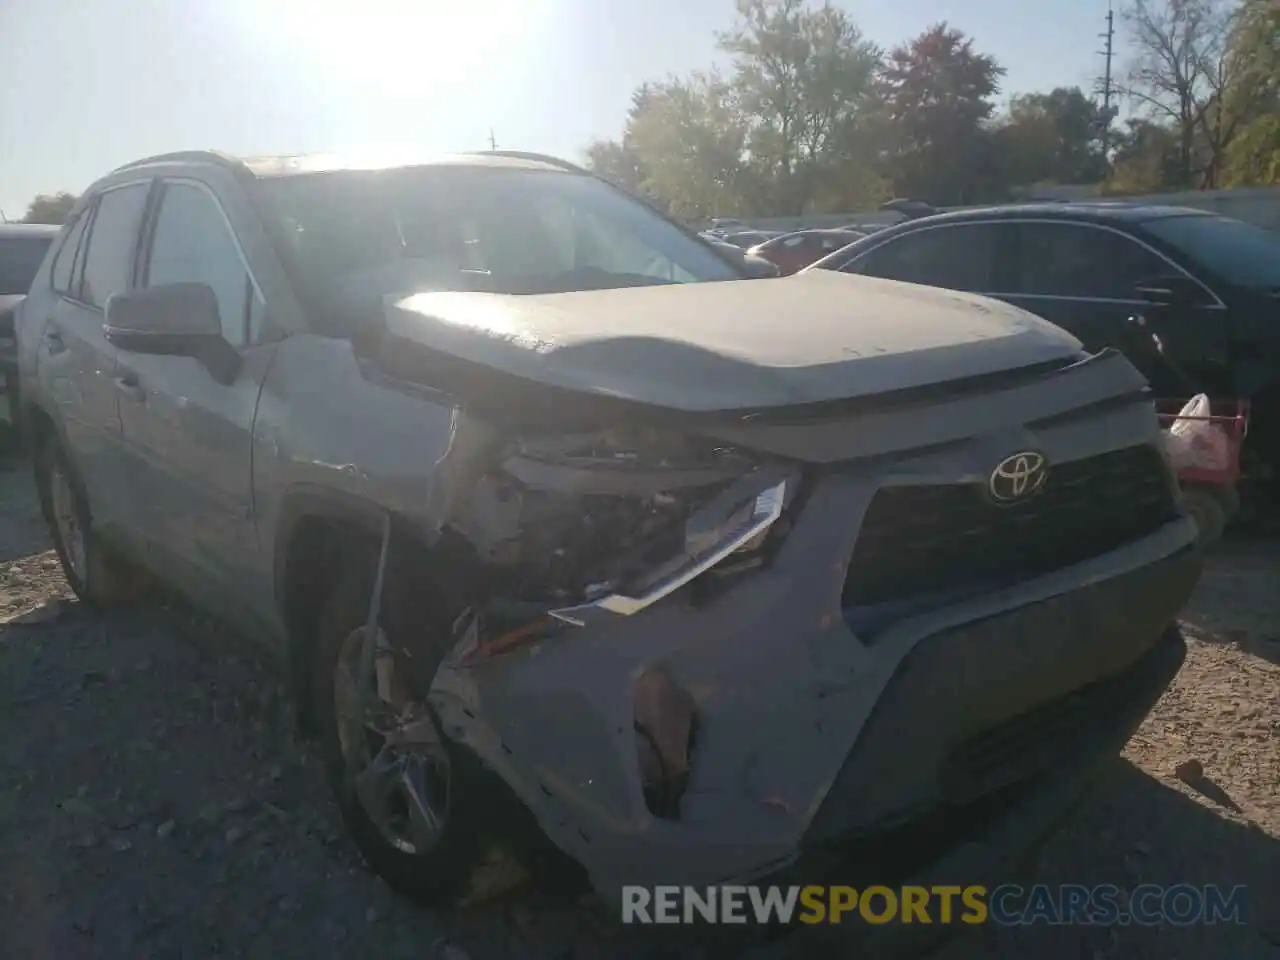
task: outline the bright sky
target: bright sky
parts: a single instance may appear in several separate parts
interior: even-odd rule
[[[708,66],[714,59],[714,32],[732,22],[733,0],[163,0],[0,0],[0,209],[16,220],[36,192],[78,191],[122,162],[169,150],[214,147],[236,155],[400,148],[424,153],[486,148],[491,127],[500,147],[539,150],[578,160],[590,139],[619,133],[633,88],[645,80]],[[875,42],[892,46],[941,18],[964,30],[1008,69],[1003,95],[1091,81],[1099,72],[1105,0],[967,0],[962,5],[933,0],[838,0]]]

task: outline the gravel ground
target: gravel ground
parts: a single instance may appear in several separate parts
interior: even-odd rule
[[[377,957],[384,958],[608,957],[644,955],[587,903],[560,903],[527,891],[485,906],[438,916],[401,902],[363,868],[342,831],[313,755],[293,741],[287,705],[277,681],[217,627],[172,604],[94,615],[72,601],[37,517],[26,467],[0,472],[0,650],[0,958],[261,956],[267,958]],[[1255,922],[1237,927],[983,930],[943,950],[945,960],[993,957],[1249,960],[1280,953],[1280,633],[1280,545],[1231,543],[1216,552],[1186,619],[1191,655],[1176,682],[1082,808],[1044,852],[1040,880],[1051,883],[1248,884]],[[1175,778],[1174,767],[1195,758],[1206,775],[1192,785]]]

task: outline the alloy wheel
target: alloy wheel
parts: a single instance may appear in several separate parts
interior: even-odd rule
[[[362,686],[360,678],[362,655],[371,632],[362,626],[345,639],[335,667],[333,689],[337,730],[347,779],[361,808],[386,841],[403,853],[422,856],[439,842],[448,824],[452,774],[449,756],[432,714],[422,704],[394,694],[393,657],[385,634],[379,628],[372,637],[378,666]]]

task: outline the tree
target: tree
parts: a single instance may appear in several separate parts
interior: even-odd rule
[[[802,0],[737,0],[737,22],[719,37],[719,48],[733,57],[731,89],[749,130],[747,145],[753,168],[763,182],[772,185],[771,205],[780,212],[799,214],[812,207],[818,194],[848,194],[870,186],[866,173],[873,157],[865,138],[867,118],[875,106],[875,75],[880,65],[881,51],[865,38],[845,12],[826,3],[813,9]]]
[[[643,114],[655,97],[655,86],[646,82],[634,91],[622,139],[618,141],[610,140],[594,140],[586,149],[587,168],[634,194],[651,194],[646,185],[648,178],[643,159],[638,152],[629,131],[637,117]]]
[[[1217,186],[1228,149],[1246,121],[1254,114],[1263,91],[1244,81],[1248,62],[1236,53],[1233,38],[1237,35],[1240,14],[1223,0],[1134,0],[1123,15],[1135,50],[1123,91],[1150,118],[1170,124],[1177,136],[1178,148],[1177,178],[1173,186],[1209,188]]]
[[[1124,195],[1157,192],[1176,182],[1180,174],[1182,159],[1178,132],[1170,125],[1139,118],[1127,120],[1125,131],[1117,135],[1116,147],[1112,160],[1112,173],[1105,185],[1105,192]]]
[[[694,218],[750,212],[744,209],[746,167],[744,154],[748,127],[737,109],[728,83],[715,72],[651,84],[629,119],[621,147],[624,152],[633,151],[637,171],[642,175],[641,191],[660,199],[673,216]]]
[[[934,25],[912,41],[891,51],[880,79],[885,104],[882,129],[888,141],[886,172],[898,194],[939,204],[961,204],[975,200],[988,190],[985,161],[991,156],[991,141],[984,125],[995,108],[990,98],[998,91],[1003,70],[992,57],[974,52],[973,40],[943,22]]]
[[[1235,138],[1227,147],[1223,167],[1223,185],[1230,186],[1280,183],[1280,7],[1270,0],[1244,0],[1234,20],[1230,43],[1234,80],[1225,97],[1232,111],[1241,117],[1241,126]]]
[[[1099,138],[1104,122],[1102,109],[1077,87],[1055,89],[1048,93],[1025,94],[1011,98],[1008,117],[995,134],[1005,160],[1004,171],[1008,183],[1018,185],[1048,182],[1062,184],[1094,183],[1103,179],[1106,171]]]
[[[31,201],[23,218],[23,223],[60,224],[64,223],[78,199],[76,195],[66,192],[61,192],[56,194],[39,194]]]
[[[888,195],[875,169],[877,147],[867,134],[870,115],[874,115],[879,50],[864,39],[845,13],[830,6],[810,7],[802,0],[737,0],[737,21],[718,41],[732,59],[728,73],[713,71],[642,85],[635,93],[621,139],[595,142],[587,148],[587,161],[593,170],[626,187],[647,194],[678,216],[801,213],[874,204]]]
[[[1223,172],[1223,185],[1229,187],[1280,185],[1280,115],[1273,113],[1256,119],[1242,129],[1228,150]]]
[[[634,194],[645,193],[646,176],[642,160],[633,148],[624,142],[598,139],[589,144],[586,150],[586,163],[588,168],[602,177]]]

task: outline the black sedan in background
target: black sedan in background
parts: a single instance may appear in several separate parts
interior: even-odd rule
[[[1202,390],[1217,398],[1252,398],[1254,410],[1247,450],[1275,474],[1280,466],[1280,236],[1240,221],[1192,209],[1113,202],[1014,205],[925,216],[883,229],[813,264],[808,269],[835,270],[978,293],[1011,302],[1072,332],[1092,351],[1111,346],[1124,351],[1144,373],[1158,396],[1186,396]],[[1154,349],[1153,332],[1162,348]]]

